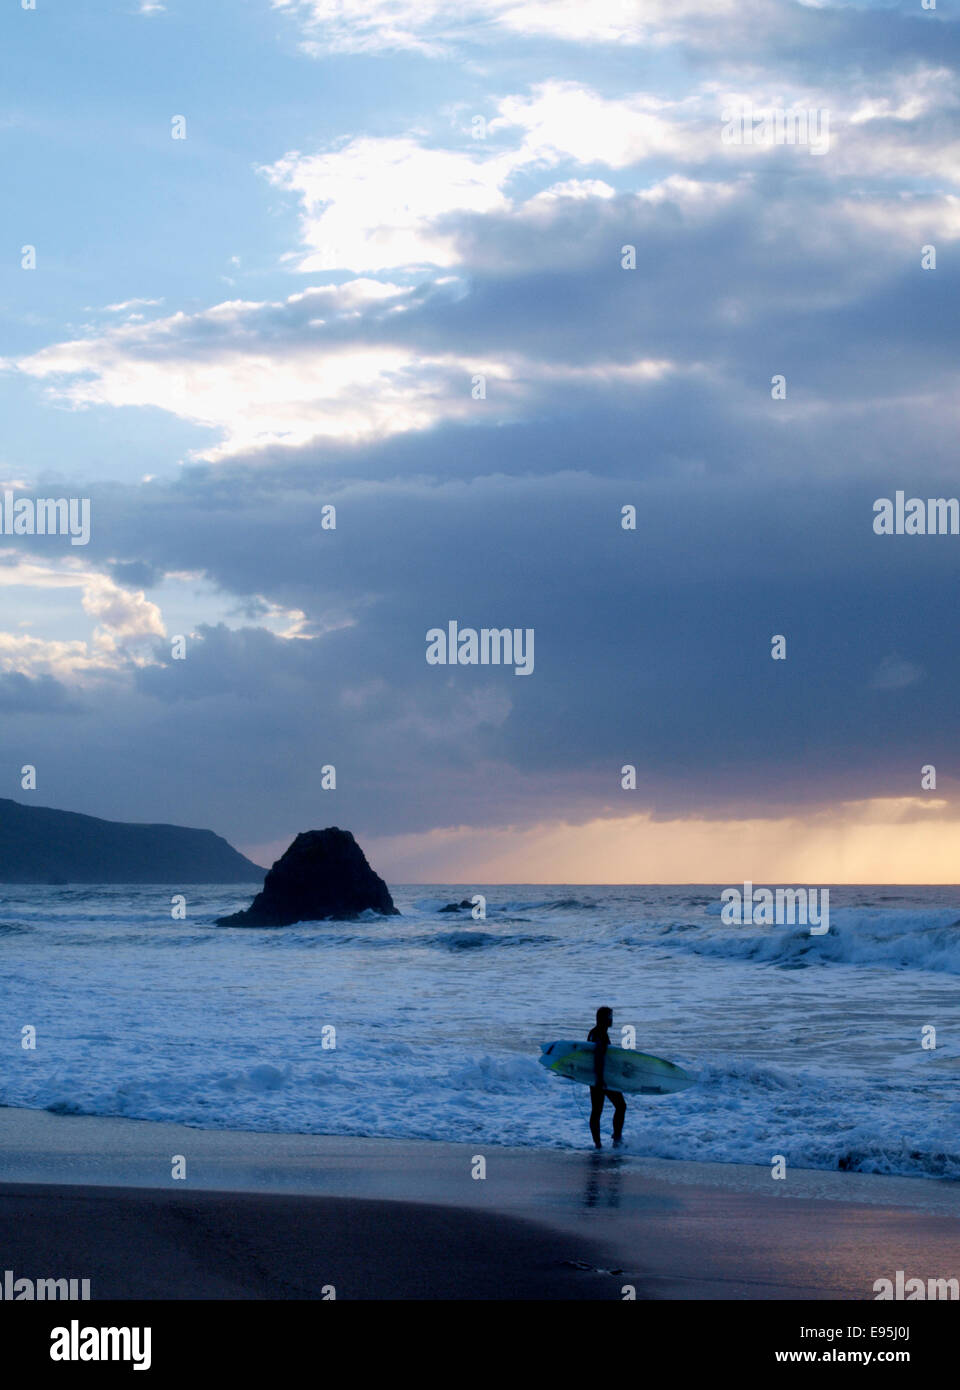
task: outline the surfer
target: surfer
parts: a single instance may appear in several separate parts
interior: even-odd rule
[[[596,1025],[588,1035],[588,1041],[595,1043],[594,1062],[596,1083],[590,1086],[591,1104],[590,1129],[596,1149],[602,1147],[600,1136],[600,1121],[605,1099],[609,1099],[614,1107],[613,1130],[613,1144],[620,1145],[626,1109],[626,1103],[622,1092],[605,1089],[604,1083],[604,1067],[606,1052],[610,1045],[608,1031],[613,1022],[612,1009],[602,1005],[596,1012]]]

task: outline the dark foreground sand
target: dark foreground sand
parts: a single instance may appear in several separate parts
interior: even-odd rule
[[[337,1299],[607,1299],[620,1296],[611,1276],[573,1266],[569,1237],[521,1220],[481,1212],[410,1203],[323,1197],[75,1187],[0,1186],[0,1247],[5,1265],[18,1277],[90,1277],[91,1299],[320,1299],[331,1285]]]
[[[629,1284],[640,1299],[873,1299],[878,1278],[960,1278],[960,1191],[955,1184],[841,1173],[789,1172],[786,1182],[773,1182],[766,1168],[640,1161],[627,1153],[497,1148],[493,1146],[190,1129],[184,1126],[92,1117],[69,1117],[0,1108],[0,1275],[90,1278],[92,1298],[317,1298],[332,1284],[338,1299],[622,1299]],[[186,1161],[187,1181],[170,1179],[174,1154]],[[486,1177],[475,1179],[477,1156],[485,1158]]]

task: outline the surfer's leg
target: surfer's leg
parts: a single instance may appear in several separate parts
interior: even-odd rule
[[[621,1141],[626,1109],[626,1103],[623,1094],[619,1092],[607,1091],[606,1095],[610,1100],[614,1107],[613,1130],[613,1139],[615,1143]]]
[[[591,1100],[590,1131],[596,1148],[602,1148],[600,1134],[600,1120],[604,1102],[604,1091],[601,1087],[591,1086],[590,1091]]]

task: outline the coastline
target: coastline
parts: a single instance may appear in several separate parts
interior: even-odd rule
[[[326,1285],[345,1298],[623,1298],[626,1284],[642,1299],[873,1299],[873,1282],[902,1270],[921,1276],[960,1277],[960,1196],[954,1183],[797,1169],[776,1183],[766,1168],[639,1159],[611,1150],[512,1149],[487,1144],[195,1129],[178,1124],[0,1108],[0,1248],[3,1267],[31,1277],[64,1274],[92,1277],[92,1297],[320,1298]],[[171,1177],[175,1156],[185,1160],[185,1179]],[[136,1230],[135,1258],[128,1235]]]

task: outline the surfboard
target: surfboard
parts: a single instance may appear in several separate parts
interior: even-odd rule
[[[604,1089],[645,1094],[667,1094],[684,1090],[696,1083],[696,1079],[677,1065],[659,1058],[632,1050],[611,1046],[607,1051],[604,1066]],[[582,1084],[595,1085],[594,1058],[595,1043],[586,1041],[559,1040],[541,1045],[540,1063],[552,1072]]]

